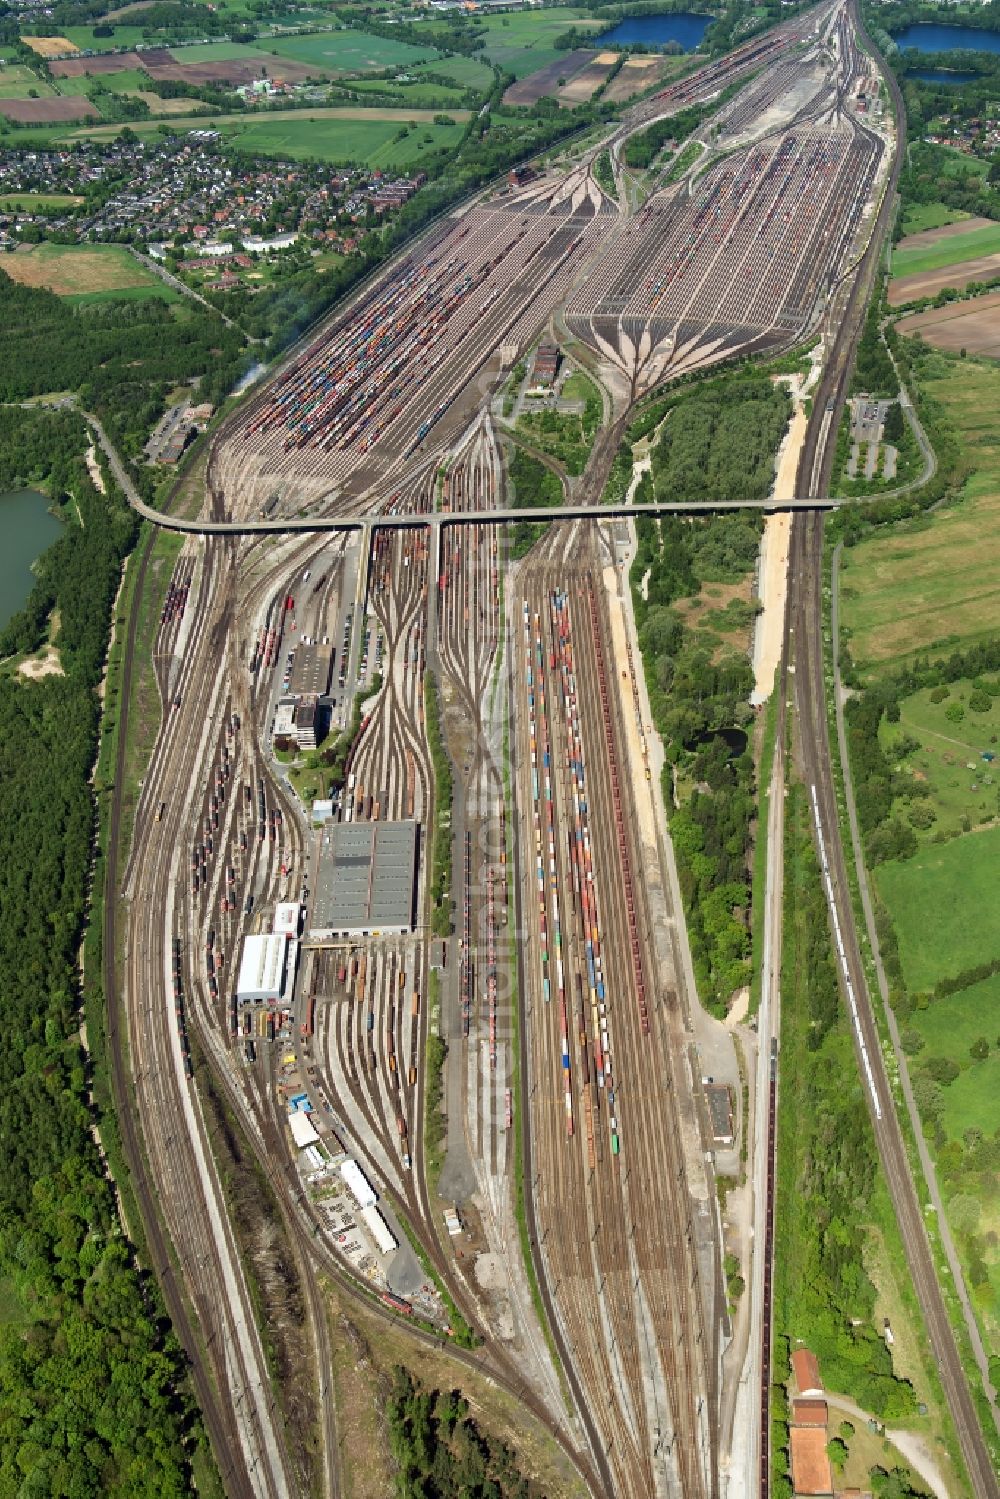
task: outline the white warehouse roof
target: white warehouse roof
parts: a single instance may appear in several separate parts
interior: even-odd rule
[[[295,1144],[298,1148],[303,1149],[316,1143],[320,1137],[306,1112],[296,1111],[288,1115],[288,1122]]]
[[[277,1001],[283,992],[287,938],[283,935],[268,934],[264,935],[250,935],[245,939],[237,985],[237,998],[242,1002],[261,1000]]]
[[[342,1177],[352,1195],[362,1209],[374,1205],[377,1200],[377,1196],[366,1176],[355,1160],[348,1158],[342,1162],[340,1169]]]
[[[397,1248],[398,1242],[387,1225],[380,1211],[376,1205],[363,1207],[360,1216],[379,1249],[384,1255]]]
[[[272,929],[274,934],[283,935],[291,939],[298,938],[301,906],[296,902],[284,902],[276,904]]]

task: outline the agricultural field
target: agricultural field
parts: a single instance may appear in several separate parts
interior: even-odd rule
[[[894,761],[917,778],[926,794],[913,804],[933,812],[934,820],[925,828],[915,828],[920,842],[931,842],[942,834],[952,836],[995,820],[1000,809],[1000,684],[996,696],[975,689],[970,681],[961,681],[934,688],[922,689],[901,701],[898,725],[882,720],[879,739]],[[984,755],[996,757],[995,761],[983,760]],[[906,749],[900,756],[899,745]]]
[[[457,55],[453,57],[444,57],[418,64],[407,70],[409,75],[417,79],[426,74],[447,77],[459,88],[464,90],[470,88],[482,91],[488,89],[494,80],[492,70],[484,63],[473,58]]]
[[[23,36],[20,40],[40,57],[45,58],[56,56],[62,53],[71,53],[77,50],[76,45],[69,37],[60,34],[49,36]]]
[[[347,106],[301,111],[268,111],[253,115],[212,116],[211,127],[245,149],[259,154],[398,168],[417,166],[426,153],[458,145],[469,111],[448,111],[456,123],[446,126],[433,124],[433,111],[424,110],[351,108]],[[73,138],[107,138],[119,133],[124,126],[115,124],[74,132]],[[204,128],[205,120],[189,114],[170,121],[177,130]],[[129,127],[139,136],[157,135],[160,123],[132,122]],[[402,140],[396,137],[410,124],[414,125]]]
[[[171,298],[175,296],[149,271],[120,246],[81,246],[44,243],[30,247],[24,246],[13,253],[0,257],[0,268],[12,279],[24,285],[46,288],[61,296],[87,299],[157,295]]]
[[[961,453],[973,470],[961,489],[959,502],[928,517],[922,517],[844,549],[841,574],[842,620],[854,662],[864,675],[908,660],[931,647],[966,645],[1000,630],[1000,436],[995,415],[1000,408],[1000,368],[984,360],[951,359],[929,351],[919,356],[918,373],[922,394],[941,405],[957,435]]]
[[[100,111],[85,97],[53,97],[44,98],[0,99],[0,114],[13,121],[27,125],[60,125],[92,118],[100,118]],[[18,143],[27,145],[28,141],[21,137]]]
[[[892,260],[892,279],[887,293],[890,306],[897,306],[926,297],[933,296],[946,287],[962,289],[974,280],[987,280],[1000,274],[1000,225],[981,218],[970,218],[965,221],[922,231],[907,237],[894,250]]]
[[[904,979],[910,992],[926,991],[943,978],[951,977],[1000,954],[1000,903],[996,898],[996,873],[1000,856],[1000,827],[991,827],[945,843],[925,845],[910,860],[884,863],[876,871],[876,882],[896,927]]]
[[[629,58],[609,85],[604,97],[607,102],[622,102],[679,72],[686,66],[686,58],[659,55],[655,56],[639,56]]]
[[[430,82],[401,82],[395,81],[363,80],[352,80],[350,88],[353,93],[381,95],[388,92],[395,96],[402,96],[407,107],[411,105],[417,109],[430,109],[436,112],[448,112],[456,108],[461,108],[465,97],[465,90],[457,88],[445,88]]]
[[[0,99],[25,99],[29,97],[29,90],[33,90],[41,97],[50,97],[55,91],[48,82],[38,77],[28,66],[21,64],[10,64],[0,70]]]
[[[893,276],[903,277],[930,272],[961,264],[971,259],[1000,253],[1000,224],[977,218],[935,230],[927,230],[918,236],[910,236],[895,247],[892,259]]]
[[[554,9],[484,17],[480,24],[487,37],[482,55],[520,79],[566,56],[552,45],[554,39],[572,27],[593,30],[596,35],[607,29],[607,22],[593,20],[584,12],[570,8],[559,7]]]
[[[430,46],[424,49],[353,30],[340,30],[298,37],[294,36],[265,42],[265,50],[274,56],[285,58],[310,66],[318,72],[338,74],[369,70],[380,70],[398,66],[409,66],[437,56],[436,50]]]
[[[938,228],[968,219],[969,215],[965,211],[952,208],[942,202],[928,204],[916,203],[906,203],[903,209],[901,227],[904,237],[924,231]]]
[[[67,27],[63,34],[79,51],[110,52],[125,48],[131,48],[146,41],[142,26],[114,24],[112,36],[95,36],[93,27],[79,26]]]
[[[592,49],[575,49],[556,53],[555,60],[517,80],[508,88],[504,96],[505,103],[530,107],[543,97],[554,97],[559,89],[575,76],[588,68],[597,55]]]
[[[59,210],[81,204],[85,200],[81,196],[70,194],[27,193],[0,194],[0,212],[22,212],[27,213],[43,211],[47,209]],[[6,263],[0,259],[0,265]]]
[[[948,996],[932,1000],[927,1008],[914,1011],[907,1023],[907,1049],[914,1053],[910,1073],[921,1078],[925,1118],[932,1141],[949,1220],[984,1333],[987,1350],[995,1357],[1000,1356],[1000,1185],[996,1170],[996,1143],[1000,1138],[1000,978],[994,976]]]
[[[920,335],[921,339],[932,347],[952,353],[968,353],[1000,359],[1000,292],[993,292],[963,301],[950,302],[903,318],[897,325],[898,331],[907,336]]]
[[[116,54],[105,54],[89,57],[79,56],[54,60],[49,66],[51,75],[61,81],[70,78],[75,78],[87,75],[95,77],[115,74],[125,70],[139,70],[141,66],[139,54],[134,52],[127,52]]]

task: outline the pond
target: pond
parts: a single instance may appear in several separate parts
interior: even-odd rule
[[[693,749],[705,746],[717,739],[722,740],[726,745],[729,751],[730,758],[737,758],[745,753],[749,743],[747,734],[741,729],[734,727],[727,727],[707,731],[697,737],[688,747]]]
[[[920,23],[908,26],[905,30],[892,36],[899,49],[915,49],[922,52],[939,52],[955,50],[972,50],[1000,52],[1000,32],[945,24]]]
[[[713,18],[708,15],[688,13],[626,17],[611,30],[594,38],[594,44],[602,46],[612,44],[633,45],[638,43],[660,49],[670,42],[677,42],[686,53],[697,48]]]
[[[0,535],[4,544],[0,548],[0,628],[4,627],[26,602],[33,585],[32,563],[58,538],[61,529],[60,522],[49,510],[47,497],[31,489],[0,493]]]
[[[907,76],[931,83],[950,85],[960,85],[977,80],[981,75],[975,72],[933,68],[913,69]]]

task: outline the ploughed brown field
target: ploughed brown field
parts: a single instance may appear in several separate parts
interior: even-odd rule
[[[643,56],[628,59],[609,86],[603,98],[611,102],[621,102],[644,90],[660,79],[668,71],[673,71],[666,66],[673,63],[673,59],[666,57]]]
[[[88,99],[77,97],[55,97],[46,99],[0,100],[0,113],[10,120],[25,124],[40,124],[74,121],[89,118],[100,118],[100,112]]]
[[[956,352],[965,349],[968,353],[1000,358],[1000,290],[963,302],[952,302],[943,307],[931,309],[905,317],[897,324],[898,332],[908,335],[919,333],[926,343],[943,351]]]
[[[898,306],[927,297],[933,297],[946,286],[962,290],[973,281],[986,281],[1000,275],[1000,253],[977,257],[934,270],[891,279],[887,298],[890,306]]]
[[[580,72],[573,77],[558,93],[559,102],[572,106],[589,100],[594,92],[606,79],[617,59],[617,53],[605,51],[601,53]]]
[[[109,74],[125,70],[141,69],[144,65],[138,53],[131,52],[121,54],[100,54],[89,57],[81,56],[56,60],[50,63],[50,73],[56,77],[73,77],[91,75]]]
[[[983,217],[971,216],[947,225],[920,231],[903,237],[894,248],[901,251],[912,249],[928,248],[944,240],[976,230],[994,227],[993,221]]]
[[[542,98],[557,95],[560,78],[571,79],[598,56],[594,49],[581,48],[566,52],[554,62],[521,79],[510,86],[504,96],[504,103],[519,105],[532,105]]]
[[[246,84],[261,78],[266,70],[266,76],[275,82],[298,83],[312,77],[322,76],[328,70],[285,58],[271,57],[264,59],[257,53],[248,58],[236,58],[185,63],[166,48],[142,53],[141,65],[153,79],[184,82],[197,85],[218,82],[234,86]]]

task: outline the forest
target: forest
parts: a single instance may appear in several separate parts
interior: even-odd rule
[[[0,1049],[0,1134],[4,1143],[4,1169],[0,1183],[0,1396],[4,1440],[0,1448],[0,1493],[161,1498],[191,1492],[188,1451],[200,1428],[188,1396],[182,1358],[166,1323],[156,1282],[138,1269],[117,1216],[114,1192],[95,1143],[87,1094],[89,1061],[81,1043],[77,958],[85,916],[96,815],[89,778],[96,751],[100,709],[97,695],[121,564],[135,541],[135,516],[120,500],[102,496],[91,483],[81,456],[87,441],[84,424],[66,413],[4,412],[0,432],[0,465],[10,465],[22,443],[35,481],[45,483],[66,514],[65,534],[45,556],[28,608],[2,632],[0,656],[41,646],[53,619],[63,673],[27,683],[8,670],[0,672],[0,779],[4,787],[4,816],[0,821],[0,984],[5,1010]],[[42,456],[46,438],[53,438],[52,465],[47,469]]]
[[[754,567],[760,540],[760,519],[744,513],[690,521],[676,517],[637,517],[639,544],[631,575],[637,627],[652,715],[665,747],[664,800],[674,808],[674,776],[684,791],[669,820],[687,918],[695,974],[702,1001],[722,1014],[734,990],[749,980],[749,866],[755,799],[753,759],[746,747],[737,754],[718,731],[750,726],[753,673],[746,655],[716,649],[684,624],[673,604],[698,592],[703,578],[739,580]]]
[[[791,417],[791,405],[786,389],[759,375],[714,380],[679,397],[651,454],[653,482],[657,499],[718,500],[755,500],[765,498],[773,486],[775,456]]]
[[[512,1449],[482,1431],[470,1415],[468,1403],[458,1391],[427,1390],[404,1368],[396,1367],[392,1392],[387,1405],[391,1449],[397,1466],[396,1491],[400,1499],[542,1499],[541,1490],[519,1474]]]
[[[199,377],[196,399],[219,402],[249,363],[243,336],[204,310],[193,312],[185,305],[171,304],[159,298],[75,306],[49,292],[16,284],[0,268],[0,324],[4,333],[4,358],[0,365],[0,402],[14,402],[49,392],[76,391],[84,407],[95,412],[122,451],[129,457],[138,456],[150,430],[165,409],[167,393],[179,383]],[[142,465],[135,472],[136,483],[148,487],[154,480]]]

